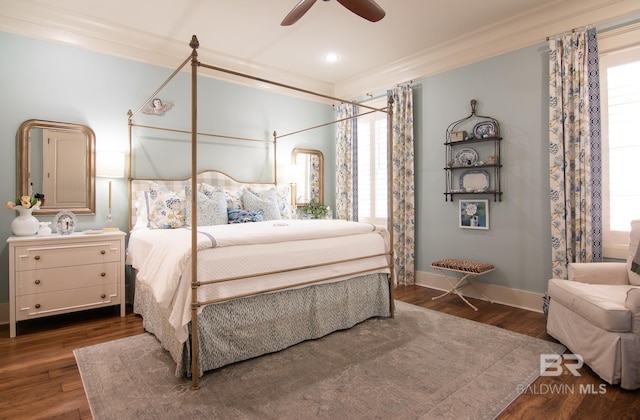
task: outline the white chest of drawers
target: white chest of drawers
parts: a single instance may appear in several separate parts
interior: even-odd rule
[[[70,235],[62,235],[19,237],[13,236],[7,239],[9,247],[10,337],[16,337],[16,323],[24,320],[113,305],[120,305],[120,315],[125,317],[125,303],[124,244],[125,232],[109,232],[96,234],[75,233]]]

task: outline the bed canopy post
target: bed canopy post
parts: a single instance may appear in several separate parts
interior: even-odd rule
[[[274,183],[277,188],[278,183],[277,172],[277,134],[275,130],[273,133],[273,149],[274,157],[273,159],[274,165],[273,171]]]
[[[191,134],[191,144],[192,148],[191,161],[191,213],[192,217],[191,236],[191,250],[197,250],[197,153],[197,135],[198,131],[197,118],[197,86],[198,58],[197,48],[200,46],[197,38],[194,34],[189,46],[192,48],[191,61],[191,84],[192,88],[191,97],[191,123],[192,127]],[[199,305],[197,296],[198,288],[197,252],[192,252],[191,257],[191,290],[192,294],[191,315],[192,326],[191,343],[191,350],[192,390],[200,389],[198,377],[199,371],[198,367],[199,359],[198,330],[198,318],[197,313]]]
[[[129,109],[127,113],[128,119],[128,150],[127,163],[128,185],[128,203],[132,203],[132,152],[132,124],[133,112]],[[131,232],[132,228],[131,205],[129,205],[127,210],[128,214],[128,232]]]
[[[393,114],[393,108],[394,100],[392,95],[388,95],[387,106],[387,110],[388,120],[387,124],[388,130],[388,163],[388,218],[387,225],[389,236],[390,248],[389,252],[390,272],[391,279],[389,291],[390,297],[390,308],[391,318],[394,318],[395,307],[394,298],[395,274],[394,242],[393,199]]]

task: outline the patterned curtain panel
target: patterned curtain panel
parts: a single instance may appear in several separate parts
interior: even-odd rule
[[[567,267],[570,262],[589,262],[601,260],[600,133],[599,127],[600,115],[596,29],[588,29],[560,35],[549,41],[549,89],[550,195],[552,247],[552,268],[554,278],[567,278]]]
[[[320,197],[320,156],[316,154],[310,156],[310,166],[309,170],[310,180],[309,179],[310,187],[310,192],[309,197]]]
[[[391,121],[393,129],[392,141],[393,153],[392,183],[393,199],[393,219],[392,224],[394,239],[395,264],[397,281],[402,284],[415,284],[415,210],[414,157],[413,112],[412,88],[406,85],[395,88],[387,93],[393,98],[393,121]]]
[[[336,133],[336,212],[335,217],[339,219],[348,220],[357,220],[357,161],[355,153],[355,120],[352,118],[355,114],[355,106],[352,104],[341,104],[336,106],[336,116],[338,121]]]

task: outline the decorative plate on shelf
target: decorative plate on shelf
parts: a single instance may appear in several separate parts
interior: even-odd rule
[[[456,166],[471,166],[478,161],[478,156],[477,152],[473,149],[469,148],[462,148],[456,152],[454,158],[454,162]]]
[[[495,122],[491,121],[484,121],[475,125],[473,131],[475,137],[480,138],[495,137],[497,134],[497,128]]]
[[[466,170],[460,174],[459,181],[459,186],[461,190],[468,192],[483,192],[489,190],[490,176],[487,170]]]
[[[63,211],[54,216],[53,223],[58,233],[65,235],[66,234],[70,234],[74,232],[77,224],[77,220],[75,214],[69,211]]]

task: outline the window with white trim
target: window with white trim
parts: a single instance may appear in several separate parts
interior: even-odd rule
[[[388,185],[387,176],[387,114],[382,112],[374,112],[357,118],[358,174],[358,221],[367,222],[386,226],[388,213],[387,194]],[[386,107],[386,98],[383,97],[366,103],[370,106],[381,108]]]
[[[640,79],[640,47],[610,51],[600,56],[602,127],[602,148],[603,238],[603,252],[605,257],[626,259],[628,255],[630,220],[640,219]]]

